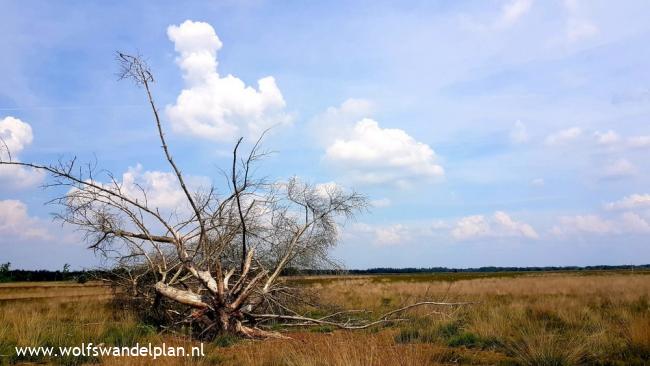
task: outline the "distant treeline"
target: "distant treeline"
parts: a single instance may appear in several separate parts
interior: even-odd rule
[[[80,283],[84,283],[102,273],[101,271],[70,271],[70,264],[65,264],[62,270],[53,271],[47,270],[12,270],[10,262],[0,264],[0,283],[5,282],[44,281],[76,281]]]
[[[48,281],[76,281],[83,284],[92,278],[96,277],[97,272],[83,271],[59,271],[37,270],[10,270],[8,271],[0,272],[0,283],[3,282]]]
[[[506,272],[535,272],[558,271],[588,271],[611,270],[650,270],[650,264],[642,265],[608,265],[582,266],[555,266],[533,267],[500,267],[492,266],[473,268],[449,268],[445,267],[397,268],[384,267],[367,269],[361,270],[357,269],[345,270],[305,270],[289,269],[285,271],[284,275],[327,275],[350,274],[406,274],[429,273],[483,273]]]
[[[493,266],[474,268],[449,268],[445,267],[409,268],[393,268],[385,267],[360,270],[356,269],[346,270],[312,270],[287,268],[282,274],[286,276],[307,275],[343,275],[386,274],[451,273],[483,273],[506,272],[535,272],[558,271],[591,271],[614,270],[650,270],[650,264],[643,265],[617,265],[575,266],[516,267],[497,267]],[[110,277],[109,272],[97,271],[69,271],[65,266],[63,270],[52,271],[46,270],[11,270],[8,264],[2,264],[0,268],[0,282],[47,281],[75,281],[83,283],[94,278],[103,278]]]

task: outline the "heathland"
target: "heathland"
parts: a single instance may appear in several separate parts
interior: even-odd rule
[[[410,313],[404,321],[359,331],[343,331],[324,326],[310,329],[294,328],[279,329],[292,339],[255,341],[223,336],[205,345],[205,357],[184,358],[168,357],[157,360],[156,364],[243,365],[447,365],[466,364],[489,365],[650,365],[650,271],[593,271],[588,272],[503,273],[487,274],[458,273],[403,275],[321,276],[285,279],[304,287],[307,295],[324,304],[329,312],[339,309],[366,309],[377,314],[417,301],[430,300],[468,302],[473,304],[457,307],[421,307]],[[189,346],[198,343],[182,334],[165,332],[143,323],[127,310],[116,306],[110,289],[95,282],[83,284],[58,282],[54,283],[13,283],[0,285],[0,364],[31,363],[131,365],[151,365],[151,358],[16,356],[15,346],[76,346],[85,343],[125,346],[145,343]],[[316,318],[319,311],[306,305],[304,311]]]

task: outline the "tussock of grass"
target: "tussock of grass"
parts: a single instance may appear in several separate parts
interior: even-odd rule
[[[629,324],[627,331],[627,340],[628,350],[631,356],[646,360],[650,360],[650,315],[647,314],[638,318]]]
[[[222,334],[218,336],[213,340],[213,344],[217,346],[218,347],[226,348],[234,345],[241,341],[241,339],[235,336],[228,334]]]

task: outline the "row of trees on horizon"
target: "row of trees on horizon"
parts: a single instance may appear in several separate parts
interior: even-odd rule
[[[426,267],[415,268],[415,267],[400,268],[384,267],[365,269],[335,270],[315,270],[287,268],[281,275],[288,276],[313,275],[353,275],[376,274],[416,274],[439,273],[485,273],[508,272],[539,272],[562,271],[593,271],[616,270],[650,270],[650,264],[643,265],[605,265],[583,266],[546,266],[524,267],[506,267],[490,266],[470,268]],[[76,281],[80,283],[84,283],[93,278],[105,278],[110,272],[99,270],[92,270],[70,271],[70,267],[67,263],[62,270],[33,270],[11,269],[11,263],[0,264],[0,282],[60,281]]]

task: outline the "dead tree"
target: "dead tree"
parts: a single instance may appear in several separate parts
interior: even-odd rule
[[[351,217],[366,207],[366,198],[355,192],[349,192],[333,185],[322,186],[305,184],[294,178],[284,182],[270,182],[253,177],[254,165],[267,154],[260,150],[260,141],[254,144],[247,155],[241,156],[242,138],[237,142],[232,153],[232,165],[225,171],[227,188],[220,192],[215,186],[192,191],[170,152],[152,93],[153,75],[141,58],[120,53],[116,56],[121,66],[121,78],[132,80],[145,91],[164,156],[182,191],[186,205],[169,214],[149,203],[147,190],[139,186],[135,193],[107,171],[98,170],[94,164],[79,165],[75,159],[50,165],[13,161],[8,151],[0,161],[0,165],[17,165],[49,172],[47,187],[63,187],[66,193],[52,201],[64,207],[57,218],[83,231],[91,249],[113,262],[113,282],[122,288],[122,293],[140,302],[159,315],[163,326],[190,324],[195,327],[198,335],[209,337],[220,332],[228,332],[251,338],[282,337],[279,333],[266,330],[265,326],[271,321],[294,325],[328,325],[346,329],[358,329],[389,321],[400,321],[395,317],[401,312],[420,305],[454,305],[458,304],[428,302],[413,304],[369,320],[337,320],[355,311],[341,311],[316,319],[301,314],[292,307],[293,289],[279,278],[287,268],[313,268],[333,265],[327,253],[337,240],[338,219]]]

